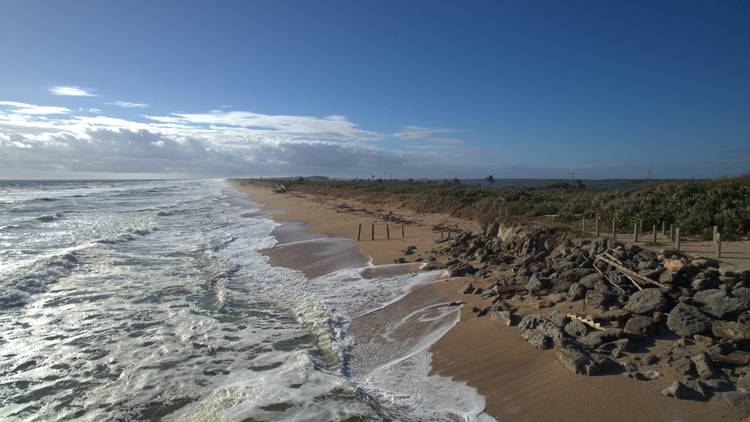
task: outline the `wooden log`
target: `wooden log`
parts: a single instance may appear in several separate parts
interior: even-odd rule
[[[715,245],[717,258],[721,258],[722,249],[721,238],[721,234],[717,232],[715,235]]]
[[[601,326],[602,325],[588,318],[579,316],[580,315],[572,314],[565,314],[568,318],[577,320],[596,330],[602,331],[606,330],[605,328]]]
[[[735,350],[725,355],[718,353],[710,353],[709,356],[712,361],[716,362],[729,364],[733,365],[744,366],[750,363],[750,352],[743,351],[739,350]]]
[[[596,256],[596,258],[612,266],[621,272],[633,281],[636,286],[640,288],[639,284],[652,284],[665,289],[667,286],[663,284],[645,277],[626,267],[615,257],[607,252]]]
[[[360,223],[359,222],[357,236],[357,240],[359,241],[361,240],[361,236],[362,224]]]

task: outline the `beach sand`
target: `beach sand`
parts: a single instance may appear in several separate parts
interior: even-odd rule
[[[661,364],[656,367],[664,376],[654,381],[638,381],[618,375],[588,377],[572,374],[561,367],[555,360],[553,351],[538,351],[521,339],[519,331],[487,316],[478,319],[471,311],[472,306],[488,302],[475,295],[459,295],[459,291],[468,280],[459,278],[443,281],[421,288],[382,310],[352,324],[351,330],[366,336],[366,325],[381,319],[390,320],[383,315],[398,315],[416,303],[420,304],[442,300],[461,300],[467,303],[461,310],[461,321],[431,347],[433,372],[467,383],[486,397],[486,412],[502,421],[724,421],[747,420],[746,416],[731,408],[717,396],[704,403],[664,397],[660,391],[675,379],[668,366]],[[394,258],[403,256],[402,250],[409,244],[417,247],[414,257],[428,258],[441,234],[432,232],[433,225],[440,223],[456,224],[463,228],[477,230],[476,224],[438,215],[418,215],[407,210],[390,210],[412,222],[405,227],[406,239],[400,239],[400,228],[396,239],[356,241],[358,224],[382,226],[382,232],[376,233],[376,238],[384,237],[384,223],[368,212],[351,210],[375,207],[350,202],[343,208],[341,200],[334,201],[290,193],[277,195],[265,187],[236,183],[236,187],[249,195],[253,201],[266,204],[276,220],[298,225],[295,229],[303,228],[308,234],[302,238],[315,239],[320,233],[327,236],[353,239],[332,255],[339,255],[343,263],[314,264],[317,260],[306,252],[282,246],[268,251],[273,264],[301,269],[313,277],[337,266],[355,266],[370,259],[377,264],[392,263]],[[278,237],[281,244],[300,240],[300,234],[284,239],[283,231],[294,232],[287,226]],[[580,304],[564,303],[555,305],[565,311]],[[391,271],[410,270],[408,266],[391,267]],[[669,347],[667,340],[655,347]],[[483,283],[472,280],[476,286]],[[330,250],[324,256],[332,256]]]

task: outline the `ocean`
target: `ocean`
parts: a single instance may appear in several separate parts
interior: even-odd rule
[[[371,263],[339,268],[312,279],[293,269],[271,266],[263,251],[280,244],[273,231],[280,226],[257,205],[222,180],[187,180],[175,181],[0,181],[0,420],[243,420],[247,421],[400,420],[490,420],[483,412],[484,398],[466,384],[431,374],[429,346],[459,321],[458,308],[436,299],[385,324],[373,323],[351,331],[355,321],[378,321],[379,311],[419,286],[435,281],[438,272],[391,272],[379,277],[364,277],[363,272]],[[337,240],[314,236],[293,242],[331,242]]]

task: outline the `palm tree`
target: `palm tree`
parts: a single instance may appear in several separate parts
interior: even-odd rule
[[[487,181],[491,188],[494,185],[495,179],[492,175],[489,175],[483,180]]]

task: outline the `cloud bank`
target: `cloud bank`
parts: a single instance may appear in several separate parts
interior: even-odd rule
[[[212,110],[204,113],[177,113],[147,115],[137,120],[104,115],[97,109],[81,109],[74,111],[65,107],[38,105],[12,101],[0,101],[0,178],[77,177],[128,177],[134,175],[184,177],[217,177],[251,175],[306,175],[319,174],[337,176],[386,177],[392,173],[396,176],[409,176],[419,171],[428,172],[446,167],[446,157],[433,152],[389,150],[378,145],[388,136],[361,128],[344,116],[336,115],[322,116],[273,115],[241,111]]]

